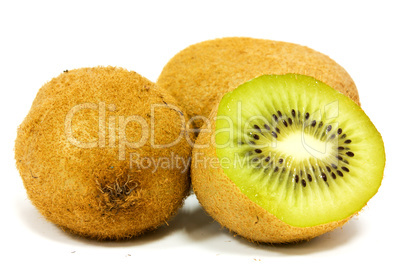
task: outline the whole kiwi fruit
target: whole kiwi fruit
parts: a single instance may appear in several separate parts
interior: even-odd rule
[[[327,84],[333,88],[346,95],[359,104],[359,96],[354,82],[346,70],[329,57],[308,47],[286,42],[268,40],[243,37],[227,37],[202,42],[189,46],[175,55],[164,67],[157,81],[157,85],[168,90],[182,105],[188,115],[193,120],[195,128],[200,128],[216,103],[220,100],[224,94],[233,90],[245,82],[264,74],[279,74],[296,73],[311,76]]]
[[[210,114],[210,124],[204,124],[197,139],[192,155],[191,175],[193,188],[202,206],[219,223],[233,232],[253,242],[284,243],[308,240],[341,226],[362,209],[378,190],[382,181],[385,163],[385,153],[383,141],[380,134],[363,110],[352,100],[313,77],[295,74],[284,75],[263,75],[241,85],[233,91],[225,94]]]
[[[166,223],[176,212],[189,192],[188,164],[191,148],[186,139],[187,135],[184,127],[185,117],[173,98],[153,83],[135,72],[115,67],[93,67],[65,71],[57,77],[46,83],[39,91],[27,116],[19,127],[15,144],[15,160],[29,198],[33,204],[45,218],[63,229],[82,236],[97,239],[121,239],[133,237]]]

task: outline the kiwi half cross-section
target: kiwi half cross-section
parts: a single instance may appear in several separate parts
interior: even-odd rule
[[[208,130],[204,127],[197,140],[197,148],[193,150],[192,179],[194,190],[200,202],[209,214],[228,229],[252,241],[278,243],[307,240],[340,226],[362,209],[379,188],[382,180],[385,163],[385,152],[381,135],[361,108],[349,98],[314,78],[302,75],[288,74],[284,75],[264,75],[243,84],[233,91],[225,94],[219,104],[211,114],[212,128]]]

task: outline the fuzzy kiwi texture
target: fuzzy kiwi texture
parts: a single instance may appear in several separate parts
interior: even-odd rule
[[[185,131],[184,127],[185,115],[178,109],[175,101],[171,96],[151,82],[135,72],[113,67],[94,67],[66,71],[44,85],[39,91],[28,114],[18,129],[15,145],[15,157],[17,166],[30,200],[45,218],[63,228],[81,236],[97,239],[121,239],[133,237],[166,223],[176,212],[189,192],[189,179],[185,164],[191,153],[191,147],[184,137]]]
[[[182,105],[189,117],[194,119],[194,126],[199,129],[205,121],[194,116],[208,117],[212,109],[224,94],[233,90],[245,82],[264,74],[282,74],[293,73],[311,76],[327,84],[333,88],[346,95],[359,104],[358,92],[352,79],[346,70],[329,57],[308,47],[286,42],[240,37],[228,37],[201,42],[188,47],[176,54],[164,67],[157,81],[157,85],[168,90]]]
[[[192,155],[191,175],[193,188],[201,204],[208,213],[223,226],[251,241],[273,243],[285,243],[311,239],[341,226],[362,209],[378,190],[382,181],[385,163],[385,151],[381,135],[361,108],[349,98],[324,83],[309,76],[294,74],[284,75],[263,75],[241,85],[232,92],[226,93],[211,113],[209,119],[211,123],[204,125],[197,139]]]

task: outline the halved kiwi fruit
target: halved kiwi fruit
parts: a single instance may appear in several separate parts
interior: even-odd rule
[[[192,180],[194,190],[200,202],[209,214],[224,226],[236,233],[252,241],[279,243],[310,239],[342,225],[362,208],[377,191],[381,184],[385,163],[385,152],[381,136],[363,110],[350,99],[327,85],[309,76],[290,74],[284,75],[264,75],[243,84],[233,91],[226,94],[211,114],[211,130],[205,125],[196,142],[197,146],[193,151]]]
[[[157,85],[168,90],[183,106],[190,118],[194,120],[194,126],[197,128],[201,127],[204,121],[201,117],[208,117],[212,109],[225,93],[232,91],[240,85],[252,79],[265,74],[277,74],[296,73],[311,76],[323,82],[349,97],[359,105],[359,96],[355,85],[352,79],[345,69],[329,57],[317,51],[302,45],[278,41],[241,37],[227,37],[202,42],[189,46],[175,55],[164,67],[157,81]]]
[[[17,166],[23,180],[29,199],[48,220],[67,230],[82,236],[99,239],[120,239],[133,237],[166,223],[182,204],[184,198],[188,195],[190,186],[187,165],[191,152],[191,147],[186,140],[184,124],[186,115],[181,112],[173,98],[150,81],[135,72],[113,67],[94,67],[66,71],[43,86],[39,91],[27,116],[19,128],[15,146],[15,155]]]

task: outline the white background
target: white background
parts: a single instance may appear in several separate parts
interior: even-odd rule
[[[397,1],[199,1],[75,1],[0,1],[0,39],[1,179],[0,259],[2,263],[18,267],[68,267],[74,266],[119,267],[125,265],[135,267],[151,266],[200,267],[206,265],[232,266],[257,265],[267,267],[350,267],[356,264],[360,267],[389,264],[401,267],[400,249],[401,233],[401,190],[402,186],[401,167],[401,114],[402,29],[401,8]],[[28,200],[20,178],[15,167],[13,148],[17,127],[28,112],[38,89],[46,82],[66,69],[102,65],[120,66],[135,71],[152,80],[156,80],[165,63],[176,53],[193,43],[224,36],[245,36],[285,41],[306,45],[330,56],[349,72],[359,88],[362,107],[383,135],[387,156],[387,162],[383,184],[378,193],[361,213],[342,228],[306,243],[284,246],[255,245],[228,233],[201,210],[194,196],[190,197],[177,217],[165,227],[139,238],[124,242],[100,242],[78,238],[65,233],[50,223],[45,221]]]

